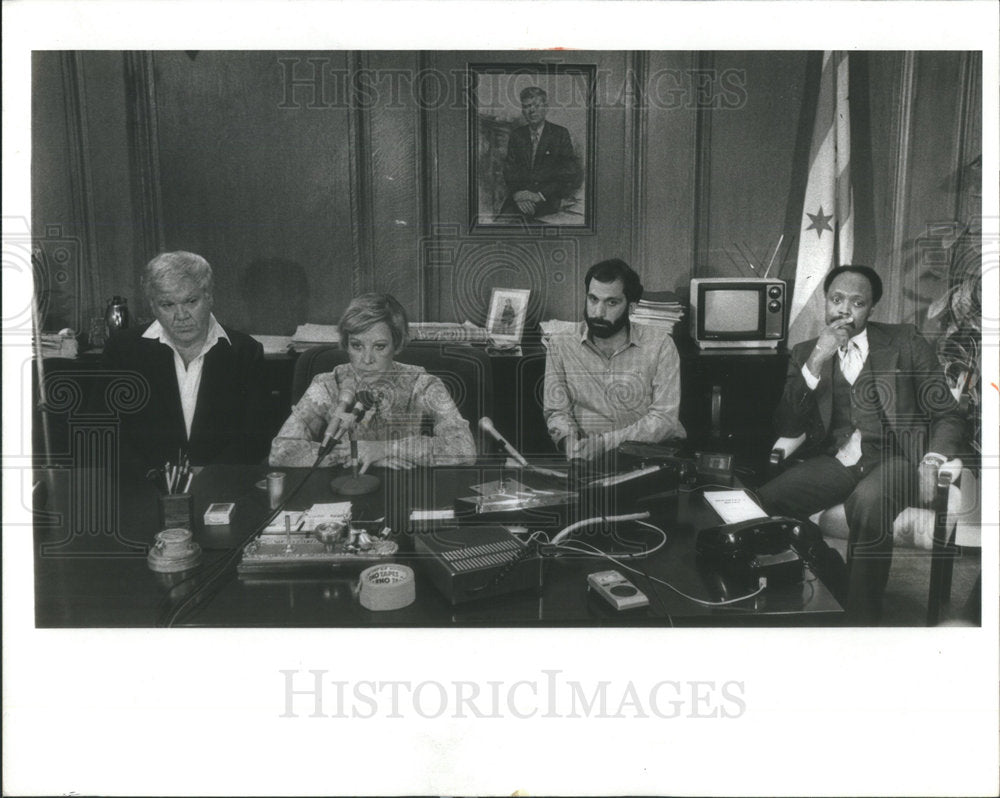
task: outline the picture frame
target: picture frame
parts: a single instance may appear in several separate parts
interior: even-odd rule
[[[526,320],[531,289],[495,288],[492,291],[486,327],[488,336],[492,346],[499,349],[514,348],[520,344]]]
[[[594,103],[595,67],[591,65],[523,64],[470,64],[468,69],[470,154],[469,196],[470,232],[522,231],[526,228],[555,228],[568,231],[594,232]]]

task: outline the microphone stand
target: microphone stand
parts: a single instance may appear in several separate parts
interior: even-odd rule
[[[351,457],[351,474],[337,477],[331,481],[330,485],[333,492],[345,495],[362,495],[370,493],[378,489],[381,484],[381,480],[376,475],[359,473],[358,453],[358,444],[353,428],[348,432]]]

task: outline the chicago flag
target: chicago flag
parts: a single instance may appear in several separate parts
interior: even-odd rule
[[[824,324],[823,279],[834,264],[850,264],[853,256],[854,234],[853,202],[850,175],[850,121],[848,95],[848,57],[846,52],[828,51],[824,54],[810,153],[809,169],[800,228],[794,291],[789,319],[790,324],[788,342],[790,346],[817,335]]]

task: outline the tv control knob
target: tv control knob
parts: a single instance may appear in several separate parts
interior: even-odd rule
[[[768,304],[768,310],[771,312],[778,312],[781,308],[781,303],[776,300],[771,300]]]
[[[768,296],[773,299],[776,299],[780,297],[782,293],[781,286],[774,285],[768,288]]]

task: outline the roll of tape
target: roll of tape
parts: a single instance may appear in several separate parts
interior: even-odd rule
[[[388,563],[370,567],[361,572],[360,579],[359,599],[362,606],[369,610],[380,611],[399,609],[407,606],[415,600],[415,583],[413,569],[404,565]]]

